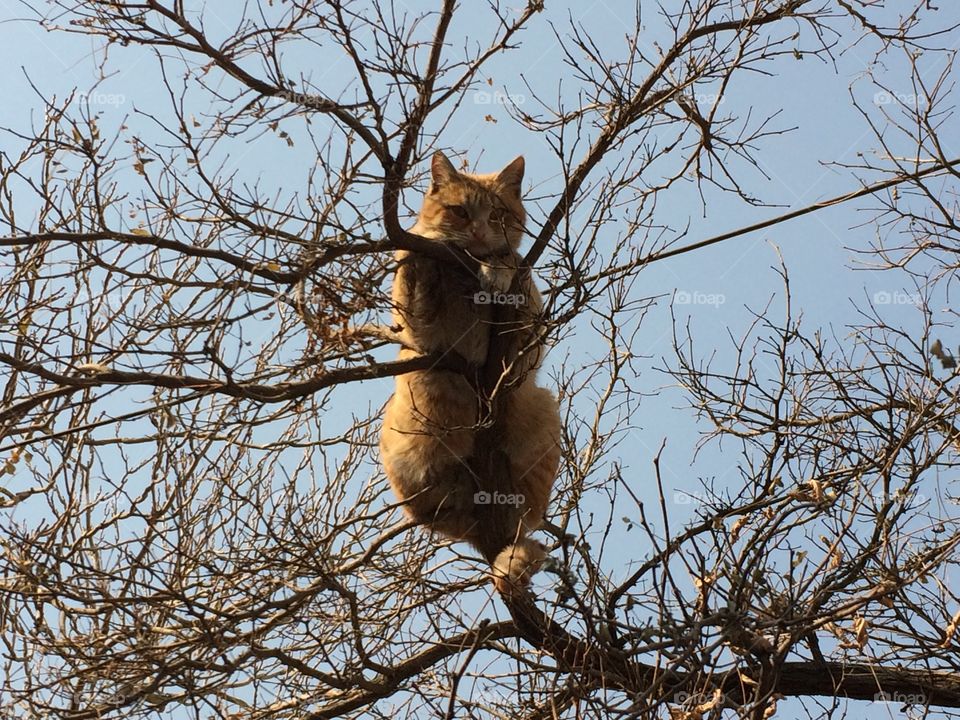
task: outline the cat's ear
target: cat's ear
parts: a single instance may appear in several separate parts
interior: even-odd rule
[[[432,175],[431,192],[435,192],[439,187],[454,180],[457,175],[456,169],[448,159],[441,151],[436,151],[432,157],[431,166]]]
[[[525,163],[523,156],[519,156],[498,173],[496,181],[500,186],[513,192],[518,196],[521,194],[521,183],[524,175]]]

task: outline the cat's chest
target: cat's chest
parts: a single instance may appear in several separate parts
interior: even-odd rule
[[[469,274],[448,271],[440,276],[432,298],[428,301],[432,317],[429,330],[431,343],[435,349],[454,349],[470,362],[482,362],[486,356],[492,321],[492,309],[476,278]]]
[[[491,307],[487,299],[488,294],[483,291],[478,280],[474,277],[466,277],[454,275],[445,279],[444,286],[439,299],[438,308],[446,322],[461,325],[464,330],[471,329],[488,328],[492,315]]]

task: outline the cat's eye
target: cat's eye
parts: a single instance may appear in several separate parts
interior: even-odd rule
[[[444,207],[446,210],[454,215],[458,218],[462,220],[469,220],[469,213],[466,208],[462,205],[448,205]]]
[[[506,208],[496,207],[490,212],[490,222],[496,225],[502,226],[506,224],[509,216],[509,212]]]

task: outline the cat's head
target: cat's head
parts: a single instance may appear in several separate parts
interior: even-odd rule
[[[442,152],[436,152],[432,159],[430,188],[426,194],[414,232],[428,238],[452,242],[478,257],[504,252],[507,248],[516,249],[521,241],[526,217],[521,198],[521,185],[524,169],[524,160],[522,156],[516,158],[498,173],[481,175],[458,172]]]

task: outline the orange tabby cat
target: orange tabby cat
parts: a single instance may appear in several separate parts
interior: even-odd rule
[[[400,327],[401,359],[438,351],[455,351],[474,367],[484,364],[493,330],[507,331],[506,374],[508,388],[502,411],[502,445],[483,455],[491,464],[483,468],[474,453],[478,424],[486,417],[476,388],[461,373],[437,368],[397,376],[395,392],[386,407],[380,444],[381,458],[392,488],[411,517],[436,532],[473,544],[493,566],[495,584],[502,592],[525,584],[547,556],[542,545],[526,537],[542,523],[559,462],[560,417],[555,395],[535,384],[535,374],[543,353],[543,343],[537,332],[542,299],[528,274],[511,293],[520,259],[517,252],[526,218],[520,195],[525,161],[520,156],[496,175],[459,174],[445,156],[438,152],[433,156],[431,185],[412,233],[437,241],[455,244],[482,261],[478,275],[467,268],[404,251],[397,252],[398,268],[393,286],[394,323]],[[497,303],[515,305],[517,320],[506,327],[492,323]]]

